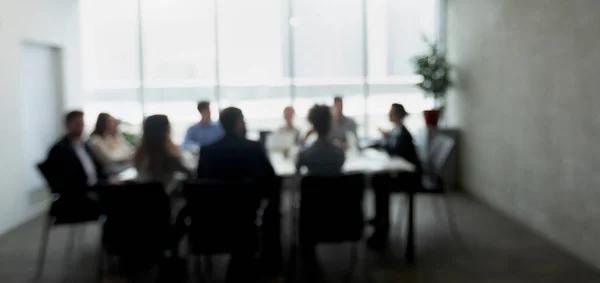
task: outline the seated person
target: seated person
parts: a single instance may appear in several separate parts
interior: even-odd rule
[[[336,175],[342,173],[342,169],[345,159],[345,154],[343,149],[335,145],[328,138],[331,125],[331,116],[330,107],[323,105],[314,105],[310,111],[308,117],[309,121],[313,126],[314,131],[318,133],[318,139],[308,148],[299,153],[296,166],[298,170],[305,166],[308,170],[308,174],[313,175]]]
[[[177,172],[181,172],[190,175],[190,170],[184,166],[178,147],[174,145],[170,138],[170,124],[166,115],[153,115],[146,118],[143,127],[143,135],[134,157],[134,165],[138,172],[137,180],[141,182],[150,182],[157,181],[163,184],[167,193],[172,193],[176,187],[177,183],[173,176]]]
[[[291,106],[289,106],[284,108],[283,114],[285,122],[284,126],[278,129],[278,132],[291,133],[294,135],[296,140],[298,140],[300,132],[295,126],[293,120],[294,120],[295,112],[294,108]]]
[[[93,131],[89,140],[89,145],[101,162],[107,173],[117,172],[125,168],[126,165],[131,161],[133,154],[133,149],[117,131],[117,122],[113,117],[106,113],[101,113],[98,117],[94,131]]]
[[[221,139],[211,144],[201,148],[197,174],[198,178],[223,179],[245,179],[250,178],[258,181],[263,180],[267,181],[275,177],[275,173],[272,167],[264,149],[260,143],[246,139],[246,127],[242,111],[237,108],[231,107],[223,110],[220,115],[220,121],[225,133]]]
[[[391,122],[395,124],[395,128],[390,132],[386,132],[382,131],[383,139],[372,147],[386,150],[390,156],[398,156],[404,158],[415,166],[415,172],[407,174],[401,174],[397,177],[393,179],[391,177],[382,179],[373,179],[373,187],[375,191],[376,212],[376,216],[372,223],[375,224],[375,232],[368,242],[369,246],[373,248],[382,248],[386,245],[389,228],[389,206],[390,186],[389,182],[394,182],[393,186],[419,186],[421,181],[422,167],[411,134],[403,124],[404,118],[408,115],[402,104],[393,104],[389,113],[389,118]]]
[[[48,181],[54,192],[61,194],[60,201],[65,204],[61,208],[75,211],[82,217],[91,219],[98,216],[99,211],[95,202],[95,198],[89,194],[96,191],[95,187],[100,183],[108,181],[108,176],[104,174],[103,166],[92,150],[82,140],[82,136],[84,128],[84,113],[80,111],[72,111],[66,115],[66,120],[67,134],[56,143],[51,149],[45,163],[46,167],[50,169],[48,173]]]
[[[343,114],[343,98],[337,95],[334,99],[334,105],[331,112],[332,118],[331,128],[327,138],[329,139],[337,145],[341,146],[344,150],[349,148],[350,146],[348,139],[348,136],[351,135],[358,140],[357,129],[357,124],[352,118],[348,117]],[[315,129],[313,128],[306,134],[305,139],[308,139],[309,136],[314,133]]]
[[[272,262],[273,268],[278,270],[281,260],[279,242],[279,228],[276,222],[280,221],[279,212],[279,189],[274,187],[276,176],[264,149],[260,143],[246,139],[246,127],[242,111],[237,108],[231,107],[223,110],[220,114],[220,121],[225,133],[224,137],[217,141],[201,148],[197,174],[198,178],[229,180],[245,180],[249,179],[264,185],[262,194],[269,198],[269,207],[265,210],[263,229],[263,255],[267,262]],[[243,282],[249,282],[248,278],[252,276],[253,271],[249,254],[234,254],[231,259],[228,280]],[[187,213],[185,207],[177,217],[176,228],[183,223]]]
[[[192,147],[200,147],[205,146],[214,142],[219,139],[223,136],[223,130],[219,122],[212,121],[211,119],[210,102],[206,101],[202,101],[198,103],[197,109],[201,115],[201,120],[189,128],[186,133],[183,145],[182,146],[184,149]]]

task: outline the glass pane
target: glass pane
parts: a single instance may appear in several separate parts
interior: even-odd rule
[[[412,58],[427,49],[423,39],[425,37],[434,42],[436,35],[437,0],[421,0],[417,1],[411,0],[368,0],[369,61],[369,75],[375,79],[388,76],[404,77],[413,75]]]
[[[264,84],[268,86],[275,84],[281,84],[283,77],[283,59],[284,13],[283,0],[220,0],[218,4],[219,18],[218,30],[219,34],[219,66],[221,83],[226,86],[239,85],[257,85]]]
[[[287,26],[284,25],[287,15],[283,0],[220,0],[218,5],[219,17],[219,65],[221,86],[220,104],[222,108],[232,106],[240,108],[244,113],[250,137],[256,137],[259,130],[274,130],[283,124],[282,112],[284,107],[290,105],[289,81],[284,78],[284,37]]]
[[[188,127],[201,119],[197,109],[197,101],[202,100],[214,101],[214,90],[216,65],[214,0],[144,0],[142,4],[142,16],[145,90],[144,88],[145,111],[146,115],[164,114],[169,117],[172,128],[171,135],[174,142],[178,143],[182,142]],[[212,102],[213,113],[219,113],[216,109],[217,103]]]
[[[342,96],[344,100],[344,114],[354,119],[359,126],[358,133],[361,137],[364,133],[364,117],[363,56],[363,21],[362,0],[293,0],[293,17],[290,23],[293,29],[294,56],[296,95],[294,103],[297,115],[297,120],[303,130],[308,130],[310,126],[307,120],[308,111],[314,104],[323,104],[332,106],[334,96]]]
[[[259,131],[272,131],[284,125],[283,114],[284,108],[290,105],[290,99],[287,87],[278,88],[244,87],[227,87],[222,89],[222,95],[221,104],[222,108],[231,106],[238,107],[243,111],[247,125],[247,129],[249,133],[249,137],[256,137]],[[273,95],[279,93],[282,95]]]
[[[83,0],[80,7],[81,15],[81,30],[84,85],[87,89],[102,87],[116,87],[120,86],[133,87],[139,84],[139,75],[138,16],[136,0]]]
[[[144,77],[148,86],[194,84],[214,84],[215,71],[214,8],[213,0],[144,0],[142,6],[142,15],[144,63]]]
[[[344,78],[346,82],[350,78],[359,78],[363,75],[363,40],[362,35],[363,23],[362,0],[293,0],[293,12],[294,16],[290,23],[293,25],[294,57],[295,74],[300,84],[304,78]],[[360,83],[360,79],[355,82]]]
[[[136,0],[83,0],[80,7],[81,19],[81,30],[83,70],[83,85],[86,98],[84,107],[86,127],[89,133],[93,128],[99,113],[107,112],[124,123],[120,130],[132,133],[139,133],[142,119],[142,110],[139,98],[139,88],[140,76],[139,72],[138,9]]]

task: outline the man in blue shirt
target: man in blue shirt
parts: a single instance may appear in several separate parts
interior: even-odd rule
[[[188,129],[182,147],[186,148],[190,146],[198,146],[200,147],[208,145],[218,140],[223,137],[224,133],[220,123],[211,120],[210,102],[206,101],[202,101],[198,103],[197,109],[201,115],[201,119],[199,123],[195,124]]]

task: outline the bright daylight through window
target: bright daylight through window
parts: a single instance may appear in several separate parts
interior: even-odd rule
[[[298,124],[306,127],[306,112],[315,103],[331,104],[335,95],[344,96],[346,114],[355,118],[360,127],[359,134],[364,137],[378,137],[378,127],[388,127],[387,112],[391,103],[403,103],[409,112],[418,113],[430,105],[414,84],[420,78],[413,76],[411,58],[426,48],[423,38],[436,39],[438,27],[438,0],[125,0],[82,0],[81,10],[84,69],[84,86],[89,99],[85,109],[90,126],[98,112],[107,111],[137,129],[144,116],[159,113],[168,115],[173,124],[173,140],[180,142],[187,127],[200,119],[195,106],[198,100],[211,100],[215,119],[219,108],[235,105],[244,111],[250,131],[270,130],[282,125],[282,110],[291,104],[296,108]],[[423,124],[421,115],[414,115],[406,122],[415,131]]]

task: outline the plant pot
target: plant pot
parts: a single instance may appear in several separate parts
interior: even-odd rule
[[[429,127],[437,127],[440,115],[440,110],[438,109],[433,109],[431,110],[424,110],[423,113],[426,125]]]

